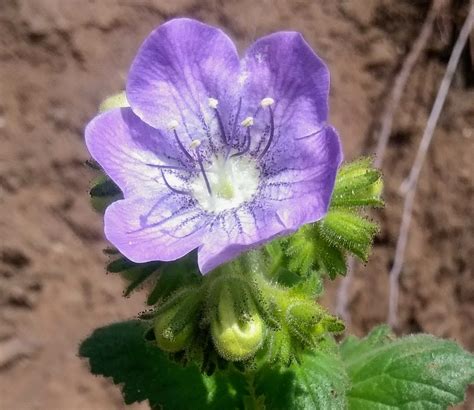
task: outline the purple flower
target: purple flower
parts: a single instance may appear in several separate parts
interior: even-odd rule
[[[220,30],[190,19],[176,19],[164,24],[151,33],[139,50],[129,73],[126,92],[130,107],[111,110],[94,118],[86,128],[86,140],[89,151],[123,192],[125,198],[110,205],[105,214],[105,235],[131,261],[176,260],[198,247],[198,261],[201,272],[205,273],[242,253],[278,236],[293,232],[302,225],[321,219],[327,211],[341,157],[340,141],[335,130],[327,124],[329,77],[328,69],[297,32],[280,32],[261,38],[251,46],[240,61],[233,42]]]

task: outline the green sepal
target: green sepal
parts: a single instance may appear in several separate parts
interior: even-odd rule
[[[128,283],[124,291],[124,296],[128,296],[136,289],[147,281],[153,275],[158,273],[162,267],[164,263],[159,261],[157,262],[151,262],[139,264],[133,262],[122,256],[110,262],[107,266],[107,271],[113,273],[119,273]]]
[[[190,255],[175,261],[167,263],[163,263],[160,273],[152,290],[148,295],[146,303],[150,306],[161,303],[177,290],[183,286],[200,284],[202,280],[202,276],[198,270],[194,255],[190,253]]]
[[[373,223],[362,217],[354,213],[342,210],[330,210],[324,219],[318,223],[321,236],[329,243],[336,247],[348,250],[365,262],[368,258],[373,239],[379,228],[377,224]]]
[[[291,334],[285,329],[279,330],[270,330],[267,334],[264,347],[257,353],[257,361],[260,363],[267,363],[271,365],[275,364],[286,367],[290,366],[295,357],[295,353]]]
[[[330,242],[322,235],[320,224],[308,224],[299,229],[294,235],[289,238],[287,245],[286,252],[289,258],[288,262],[288,266],[291,271],[298,272],[301,276],[313,271],[321,271],[328,274],[332,280],[338,275],[346,275],[346,263],[344,254],[336,245]]]
[[[123,194],[116,184],[109,178],[103,174],[97,177],[92,181],[90,190],[89,191],[90,199],[92,207],[97,211],[103,213],[108,206],[112,203],[118,200],[123,198]]]
[[[183,350],[191,343],[197,325],[200,312],[200,305],[202,301],[202,296],[199,291],[199,287],[188,286],[181,288],[174,294],[161,306],[157,310],[154,321],[154,332],[157,345],[164,350],[170,352],[175,352]]]
[[[150,263],[137,265],[137,266],[126,270],[120,273],[122,277],[123,277],[130,282],[128,286],[124,290],[123,294],[125,297],[129,296],[132,292],[142,285],[153,275],[159,271],[161,264],[160,262],[152,262]]]
[[[137,264],[124,257],[120,257],[117,259],[113,260],[107,264],[106,268],[107,272],[114,273],[119,273],[128,269],[133,268],[137,266]]]

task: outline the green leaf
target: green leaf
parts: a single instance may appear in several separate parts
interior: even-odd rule
[[[242,375],[234,371],[217,372],[211,377],[201,375],[200,371],[193,365],[182,367],[176,363],[169,360],[166,354],[154,345],[145,341],[144,334],[148,328],[149,324],[136,320],[113,324],[96,330],[93,334],[81,344],[79,352],[80,357],[89,359],[92,374],[113,378],[114,384],[122,384],[122,393],[126,404],[148,400],[151,408],[176,409],[231,409],[242,408],[244,399],[247,394],[246,382]]]
[[[255,395],[264,397],[266,408],[274,410],[303,409],[340,410],[346,408],[346,391],[348,387],[348,379],[342,361],[334,352],[326,350],[320,350],[302,355],[300,363],[295,363],[289,367],[280,369],[268,366],[264,367],[255,377]]]
[[[463,401],[465,390],[468,384],[474,382],[474,356],[464,350],[454,342],[423,334],[394,339],[386,326],[375,329],[369,336],[361,340],[354,337],[348,338],[341,346],[341,354],[346,365],[352,385],[348,395],[349,409],[354,410],[411,409],[445,409],[450,406]]]

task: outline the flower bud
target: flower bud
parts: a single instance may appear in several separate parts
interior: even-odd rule
[[[286,319],[291,333],[298,338],[304,343],[311,341],[311,334],[314,327],[320,322],[323,317],[323,309],[313,301],[303,300],[291,304],[288,306],[286,314]]]
[[[108,97],[100,104],[99,109],[99,113],[101,113],[107,111],[111,109],[125,107],[129,107],[130,105],[127,99],[125,91],[116,94]]]
[[[227,360],[234,361],[239,361],[247,359],[254,355],[261,346],[264,340],[265,328],[264,323],[247,292],[242,293],[240,300],[236,300],[236,292],[231,290],[231,287],[226,284],[221,287],[219,299],[216,309],[211,313],[211,334],[216,348],[220,355]],[[246,312],[242,315],[240,306],[243,299],[246,299]]]
[[[383,201],[381,198],[383,187],[383,183],[380,171],[374,168],[371,163],[371,158],[363,158],[353,162],[342,166],[338,172],[331,202],[331,208],[338,207],[345,207],[347,208],[365,206],[373,206],[378,207],[383,206]]]
[[[185,349],[191,342],[197,322],[200,302],[199,294],[197,289],[182,289],[169,299],[158,312],[155,318],[154,325],[154,332],[157,345],[163,350],[170,352],[177,352]]]

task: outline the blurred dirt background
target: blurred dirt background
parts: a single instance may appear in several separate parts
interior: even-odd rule
[[[87,365],[76,356],[77,346],[96,326],[131,317],[144,308],[142,293],[123,299],[121,279],[104,273],[102,219],[89,208],[87,189],[92,173],[84,164],[88,157],[83,140],[84,125],[94,116],[101,100],[123,88],[129,66],[140,43],[155,26],[174,16],[191,16],[221,27],[236,40],[241,50],[261,35],[283,29],[299,30],[329,65],[332,77],[331,102],[331,122],[340,130],[347,160],[373,151],[380,116],[394,80],[426,16],[431,1],[387,0],[240,0],[0,0],[0,409],[102,410],[123,408],[119,391],[109,381],[89,375]],[[470,350],[474,350],[473,209],[474,112],[473,37],[465,50],[421,175],[404,269],[401,280],[400,334],[423,331],[456,340]],[[358,267],[349,297],[353,331],[360,336],[387,317],[388,276],[400,224],[402,199],[399,187],[409,171],[428,115],[458,31],[467,12],[468,1],[451,1],[439,13],[430,42],[412,73],[397,114],[384,166],[386,208],[374,215],[383,225],[368,265]],[[337,282],[330,285],[323,301],[334,311]],[[464,408],[474,408],[472,399]],[[147,408],[142,404],[131,408]]]

